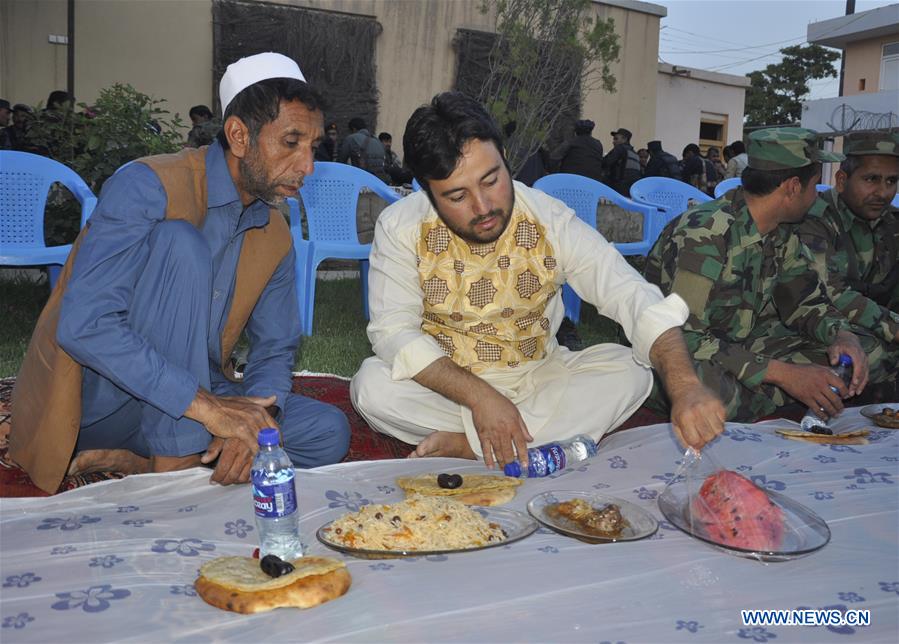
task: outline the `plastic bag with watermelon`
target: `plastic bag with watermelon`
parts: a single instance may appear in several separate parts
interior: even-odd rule
[[[830,532],[825,522],[812,511],[786,496],[762,488],[739,473],[721,466],[707,449],[701,454],[688,450],[678,471],[659,497],[659,508],[671,523],[691,536],[731,553],[766,561],[781,561],[808,554],[829,542]]]

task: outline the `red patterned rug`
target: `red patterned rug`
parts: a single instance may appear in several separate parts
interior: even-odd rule
[[[351,439],[348,454],[343,461],[375,460],[397,458],[403,458],[411,452],[413,447],[398,440],[371,430],[351,405],[349,397],[349,381],[335,376],[295,376],[293,382],[293,392],[335,405],[347,415],[351,428]],[[7,457],[6,433],[2,431],[2,424],[10,416],[10,401],[14,378],[0,379],[0,497],[50,496],[33,484],[27,474]],[[57,492],[69,490],[98,481],[122,478],[122,474],[110,472],[66,477]],[[668,420],[643,406],[616,431],[664,422]],[[802,414],[802,410],[797,408],[793,414],[783,416],[789,418],[797,414],[796,421]]]

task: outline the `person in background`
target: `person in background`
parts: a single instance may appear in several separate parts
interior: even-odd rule
[[[676,402],[672,415],[673,430],[682,443],[699,448],[723,430],[723,406],[696,378],[679,330],[688,310],[679,296],[664,299],[657,288],[645,282],[603,236],[557,199],[512,180],[499,128],[481,104],[460,92],[444,92],[412,113],[404,134],[404,158],[423,189],[385,208],[377,221],[371,253],[369,338],[376,356],[366,359],[351,382],[351,401],[372,428],[417,445],[413,456],[483,457],[488,467],[527,460],[527,442],[545,443],[588,432],[595,441],[628,418],[648,394],[652,384],[651,364],[657,367]],[[601,344],[574,353],[558,346],[553,336],[564,314],[560,286],[567,281],[590,303],[621,323],[633,345]]]
[[[550,166],[558,172],[581,175],[601,182],[604,181],[603,166],[603,148],[602,143],[591,136],[595,125],[593,121],[585,119],[577,121],[574,125],[574,136],[557,146],[550,154]]]
[[[648,177],[668,177],[680,180],[682,173],[682,169],[680,161],[673,155],[663,150],[661,141],[656,140],[648,142],[647,146],[650,156],[650,158],[644,173]]]
[[[12,115],[12,124],[6,128],[6,133],[9,143],[9,149],[23,151],[28,151],[27,133],[34,116],[34,110],[29,105],[19,103],[13,106]]]
[[[727,162],[725,174],[725,178],[741,177],[743,170],[748,166],[748,157],[746,152],[746,148],[743,142],[738,140],[732,143],[729,147],[733,156]]]
[[[364,120],[359,117],[353,117],[348,124],[350,135],[345,138],[341,144],[338,156],[338,162],[350,164],[367,171],[388,183],[390,179],[385,170],[385,149],[381,142],[369,133]]]
[[[845,316],[835,308],[811,263],[809,253],[795,233],[793,224],[800,223],[817,198],[816,184],[820,178],[822,162],[840,161],[843,156],[819,150],[814,131],[789,127],[758,130],[749,135],[749,164],[742,176],[742,186],[722,198],[693,207],[667,225],[647,257],[644,273],[648,281],[658,285],[663,293],[680,295],[690,308],[684,331],[700,380],[726,403],[728,420],[752,422],[796,401],[819,411],[822,419],[840,413],[844,399],[862,392],[868,380],[867,340],[853,330]],[[843,352],[854,360],[853,378],[848,387],[829,365],[835,365]],[[650,403],[663,411],[667,404],[663,391],[655,389]]]
[[[10,102],[4,99],[0,99],[0,149],[11,149],[12,146],[10,140],[7,130],[10,123],[10,117],[12,112]]]
[[[613,140],[613,148],[603,159],[603,169],[605,173],[608,185],[624,196],[629,198],[629,191],[632,184],[641,178],[641,168],[638,155],[630,143],[633,134],[623,127],[611,133]]]
[[[710,146],[707,150],[706,157],[712,164],[714,167],[718,182],[722,181],[724,179],[726,172],[726,166],[722,161],[718,148],[714,146]]]
[[[636,151],[640,160],[641,171],[645,177],[645,172],[650,156],[649,150],[645,148],[641,148]]]
[[[708,180],[707,166],[702,157],[698,145],[694,144],[689,144],[683,149],[682,156],[682,173],[681,180],[689,184],[703,192],[707,192]]]
[[[387,132],[381,132],[378,137],[385,150],[385,159],[384,163],[385,171],[390,178],[390,185],[395,185],[399,186],[411,183],[412,179],[412,174],[403,164],[396,153],[392,149],[392,135]]]
[[[865,393],[870,402],[899,401],[899,211],[890,205],[896,195],[899,178],[899,129],[894,131],[850,134],[844,138],[843,152],[846,156],[835,176],[837,186],[820,194],[806,217],[797,227],[797,234],[814,256],[814,266],[836,307],[855,325],[872,334],[879,341],[868,357],[872,365],[871,385]],[[878,366],[892,373],[877,373]]]
[[[190,108],[189,115],[193,126],[188,135],[187,146],[197,148],[206,145],[210,145],[215,139],[221,127],[221,123],[215,118],[211,110],[206,105],[197,105]]]
[[[332,122],[325,127],[325,137],[316,149],[315,156],[315,161],[332,162],[337,162],[338,154],[338,128],[336,123]]]

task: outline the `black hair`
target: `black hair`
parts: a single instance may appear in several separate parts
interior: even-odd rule
[[[861,167],[863,163],[863,158],[858,156],[851,155],[847,155],[845,159],[840,164],[840,170],[846,174],[848,178]]]
[[[403,150],[406,163],[421,186],[431,198],[428,182],[433,179],[441,180],[447,178],[454,170],[462,154],[463,147],[473,139],[493,142],[507,167],[500,130],[483,106],[474,99],[459,92],[448,91],[435,95],[430,104],[419,107],[408,120],[403,137]]]
[[[718,148],[715,146],[708,146],[706,153],[707,158],[713,151],[720,156],[720,152]]]
[[[580,122],[576,122],[574,129],[575,135],[581,136],[582,135],[590,135],[594,129],[595,125],[587,125]]]
[[[63,103],[72,100],[68,92],[63,90],[54,90],[49,95],[46,104],[46,109],[56,109],[62,106]]]
[[[358,131],[366,128],[366,122],[360,117],[354,117],[349,121],[348,126],[351,131]]]
[[[227,107],[223,116],[223,124],[230,116],[237,116],[247,126],[251,142],[255,142],[263,126],[278,119],[281,101],[301,101],[309,110],[325,112],[327,105],[321,94],[306,82],[291,78],[274,78],[261,81],[244,88],[235,96]],[[217,138],[224,150],[230,149],[224,127],[217,133]]]
[[[384,141],[388,139],[392,140],[392,135],[389,133],[385,131],[386,132],[381,132],[378,136],[379,141]]]
[[[699,157],[700,153],[700,149],[697,144],[693,143],[686,145],[682,152],[682,156],[685,156],[687,152],[691,152]]]
[[[738,140],[731,143],[730,147],[733,154],[735,156],[746,152],[745,146],[743,142]]]
[[[205,105],[197,105],[190,108],[189,113],[189,117],[195,117],[193,116],[203,117],[209,119],[213,118],[213,114],[209,108]]]
[[[746,167],[743,171],[741,178],[743,188],[748,194],[756,196],[764,196],[772,193],[784,182],[795,176],[799,178],[801,186],[804,190],[810,181],[817,176],[821,170],[821,163],[814,162],[803,167],[768,171]]]

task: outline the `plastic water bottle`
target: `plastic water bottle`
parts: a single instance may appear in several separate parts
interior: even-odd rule
[[[303,555],[299,533],[297,499],[295,485],[295,472],[289,457],[279,445],[280,439],[279,429],[265,428],[258,433],[259,450],[253,462],[251,475],[252,481],[256,524],[259,536],[260,548],[260,559],[269,554],[275,555],[285,561],[291,561]]]
[[[800,423],[801,429],[813,433],[830,435],[834,432],[827,426],[827,421],[819,418],[815,410],[809,408]],[[834,370],[847,386],[851,383],[853,368],[853,363],[851,357],[846,354],[841,354],[839,360],[838,364]],[[831,390],[838,394],[840,392],[835,387],[831,386]]]
[[[581,434],[564,441],[556,442],[534,447],[528,449],[528,466],[527,471],[523,472],[518,461],[514,461],[504,466],[504,473],[509,476],[516,477],[544,477],[573,464],[593,456],[597,453],[597,446],[591,437]]]

